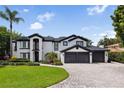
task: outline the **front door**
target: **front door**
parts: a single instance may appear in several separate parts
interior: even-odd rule
[[[39,52],[35,51],[35,62],[38,62],[39,60]]]

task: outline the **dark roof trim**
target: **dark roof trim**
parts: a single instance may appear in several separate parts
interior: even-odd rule
[[[29,41],[31,40],[27,37],[23,36],[19,38],[15,41]]]
[[[34,36],[39,36],[37,37],[43,38],[43,36],[42,36],[37,33],[33,34],[27,37],[29,37],[30,38]]]
[[[17,39],[19,40],[15,40],[18,41],[31,41],[28,39]]]
[[[85,38],[80,36],[77,36],[73,38],[67,41],[69,41],[69,42],[74,40],[78,38],[79,38],[86,41],[91,41]]]
[[[77,48],[81,48],[90,52],[101,51],[110,51],[108,49],[96,47],[97,46],[84,47],[83,47],[79,45],[74,45],[74,46],[67,48],[59,52],[66,52],[68,50],[72,49],[76,47]]]
[[[70,35],[72,36],[65,37],[65,38],[60,40],[60,42],[64,40],[68,39],[72,37],[76,37],[76,35]]]
[[[80,46],[81,45],[74,45],[74,46],[67,48],[59,52],[65,52],[76,47],[77,48],[81,48],[85,50],[90,51],[88,48]]]
[[[93,46],[87,47],[89,49],[93,52],[96,51],[110,51],[108,49],[99,47]]]

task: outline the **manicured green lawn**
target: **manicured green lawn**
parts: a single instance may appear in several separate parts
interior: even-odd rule
[[[67,78],[70,75],[62,68],[53,67],[41,66],[7,66],[3,67],[0,67],[0,88],[40,88],[47,87],[54,84],[59,82]]]

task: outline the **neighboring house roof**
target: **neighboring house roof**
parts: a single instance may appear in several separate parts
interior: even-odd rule
[[[72,49],[76,47],[77,48],[81,48],[85,50],[92,51],[92,52],[95,51],[108,51],[108,49],[97,47],[95,46],[83,47],[79,45],[76,45],[72,46],[61,51],[59,52],[66,52],[68,50]]]
[[[120,47],[120,44],[118,43],[116,44],[114,44],[106,46],[107,47]]]
[[[31,37],[36,36],[43,38],[44,41],[54,41],[52,42],[56,41],[54,42],[60,42],[64,40],[68,39],[72,37],[75,37],[69,40],[75,40],[73,39],[79,38],[84,40],[89,41],[88,39],[80,36],[73,35],[66,37],[62,36],[64,37],[53,38],[55,37],[47,36],[42,36],[37,33],[33,34],[29,36],[25,37],[24,36],[16,40],[19,41],[26,41],[30,40]]]

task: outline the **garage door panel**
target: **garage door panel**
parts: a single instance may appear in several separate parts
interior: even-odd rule
[[[72,63],[76,62],[76,55],[75,57],[76,53],[74,52],[70,53],[72,52],[68,52],[66,53],[65,54],[65,59],[66,63],[68,63],[72,62]]]
[[[65,63],[88,63],[89,61],[89,53],[87,52],[66,52],[65,55]]]
[[[89,53],[79,53],[77,54],[78,58],[77,57],[78,62],[83,63],[88,63],[89,59]]]
[[[93,62],[104,62],[104,52],[93,52]]]

